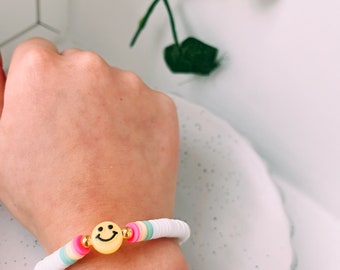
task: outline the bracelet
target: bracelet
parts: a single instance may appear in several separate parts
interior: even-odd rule
[[[190,229],[187,223],[180,220],[163,218],[161,219],[157,219],[145,221],[138,221],[129,223],[122,229],[116,224],[110,221],[106,221],[99,224],[95,227],[90,235],[80,235],[71,240],[71,241],[36,264],[34,270],[63,270],[80,260],[89,253],[92,247],[98,252],[102,254],[111,254],[117,251],[121,246],[124,240],[133,243],[166,237],[167,238],[178,238],[180,244],[184,243],[190,236]]]

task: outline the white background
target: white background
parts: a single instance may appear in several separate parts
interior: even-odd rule
[[[340,2],[335,0],[299,0],[187,0],[171,1],[174,11],[180,39],[193,35],[219,48],[222,59],[221,67],[209,77],[170,74],[162,59],[162,49],[172,42],[166,12],[160,3],[135,48],[130,49],[128,45],[139,20],[149,4],[149,0],[122,1],[114,0],[71,0],[67,14],[62,13],[60,17],[69,19],[68,28],[62,30],[68,40],[83,48],[95,50],[113,65],[134,70],[152,87],[165,91],[174,92],[206,107],[229,122],[242,134],[248,138],[278,178],[284,189],[289,193],[287,206],[299,224],[296,228],[302,232],[299,237],[308,237],[312,234],[323,235],[315,239],[322,251],[305,244],[303,248],[310,249],[309,257],[313,259],[313,252],[320,254],[328,247],[331,252],[323,252],[325,258],[339,247],[339,236],[336,225],[340,217],[340,116],[340,15]],[[22,6],[25,2],[0,0],[0,36],[7,36],[9,25],[15,32],[25,19],[30,24],[32,19],[28,7],[24,15],[17,14],[17,21],[13,23],[13,17],[5,15],[6,8],[11,8],[14,4]],[[330,255],[328,269],[339,269],[339,261]],[[301,261],[305,269],[323,269],[311,261]],[[4,57],[7,65],[10,56],[8,52]],[[335,236],[326,233],[335,230]]]
[[[314,0],[274,0],[192,0],[172,1],[180,39],[193,35],[219,48],[222,59],[222,66],[211,76],[206,78],[191,76],[173,75],[166,68],[162,59],[162,49],[172,41],[165,9],[160,3],[135,48],[130,49],[128,45],[138,22],[151,1],[88,1],[78,0],[73,2],[70,35],[74,41],[78,41],[83,47],[96,50],[112,64],[134,70],[153,87],[178,93],[208,108],[228,121],[251,141],[273,170],[283,176],[292,184],[310,196],[334,215],[340,217],[340,165],[340,73],[340,2],[333,0],[320,1]]]

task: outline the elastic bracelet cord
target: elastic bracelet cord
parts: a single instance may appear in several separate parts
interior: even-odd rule
[[[124,240],[132,243],[161,238],[177,238],[180,244],[184,243],[190,236],[190,229],[187,223],[182,220],[162,218],[163,219],[158,219],[143,221],[138,221],[129,223],[122,229],[116,224],[110,221],[106,221],[99,224],[94,228],[91,235],[79,235],[73,239],[64,246],[54,252],[36,264],[34,270],[63,270],[80,260],[90,252],[92,248],[103,254],[111,254],[117,251],[121,246]]]

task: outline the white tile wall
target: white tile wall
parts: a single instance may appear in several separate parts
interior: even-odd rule
[[[8,1],[4,0],[0,0],[0,49],[2,53],[5,69],[8,68],[10,58],[14,49],[19,42],[32,37],[42,37],[57,42],[62,36],[66,32],[68,19],[68,0],[62,0],[55,1],[51,0],[14,0]]]
[[[37,16],[36,0],[13,0],[9,1],[5,0],[0,0],[0,44],[4,43],[7,40],[11,38],[21,32],[31,27],[35,24]]]

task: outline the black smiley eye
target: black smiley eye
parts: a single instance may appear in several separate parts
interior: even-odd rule
[[[98,230],[99,232],[103,231],[103,227],[99,227]]]
[[[108,229],[110,230],[113,229],[113,225],[108,225]]]

